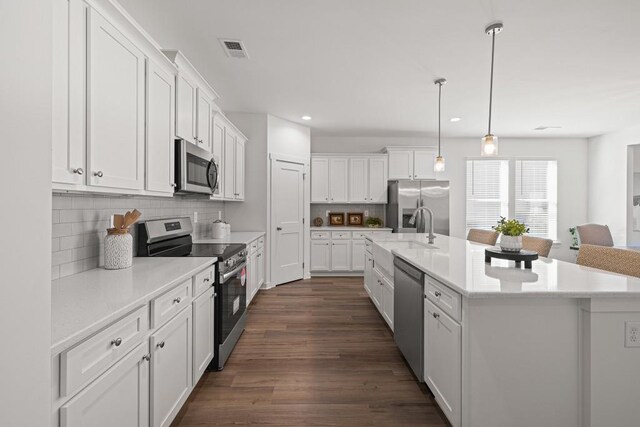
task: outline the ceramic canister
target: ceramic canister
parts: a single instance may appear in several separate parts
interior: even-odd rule
[[[108,229],[104,242],[104,268],[111,270],[122,269],[131,267],[133,255],[133,238],[127,229]]]

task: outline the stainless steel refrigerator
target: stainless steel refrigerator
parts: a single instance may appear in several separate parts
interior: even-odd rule
[[[422,181],[400,180],[388,182],[388,201],[386,223],[396,233],[407,233],[416,232],[416,224],[409,224],[410,217],[418,207],[426,207],[432,210],[434,214],[434,233],[449,235],[449,181],[426,180]]]

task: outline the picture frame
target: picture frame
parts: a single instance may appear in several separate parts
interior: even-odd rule
[[[351,226],[363,226],[364,224],[364,220],[363,213],[348,213],[348,225]]]
[[[345,217],[343,212],[330,212],[329,215],[329,224],[332,226],[344,226],[345,224]]]

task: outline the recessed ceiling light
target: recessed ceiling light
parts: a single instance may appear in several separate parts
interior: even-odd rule
[[[312,119],[312,117],[307,115],[305,115],[300,118],[303,120],[308,121]]]
[[[452,117],[454,118],[450,118],[450,122],[457,122],[461,121],[461,118],[459,117]]]

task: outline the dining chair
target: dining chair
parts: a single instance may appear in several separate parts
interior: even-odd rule
[[[631,250],[587,244],[581,244],[578,254],[577,260],[577,264],[617,273],[636,277],[640,277],[640,252]]]
[[[554,240],[542,238],[529,236],[522,236],[522,243],[523,249],[531,251],[537,252],[539,256],[544,257],[548,257]]]
[[[593,224],[584,224],[576,227],[579,236],[580,244],[585,244],[601,246],[612,247],[614,246],[614,244],[610,230],[607,225]]]
[[[500,234],[491,230],[473,229],[473,228],[468,231],[467,240],[475,242],[492,246],[496,246],[495,245]]]

